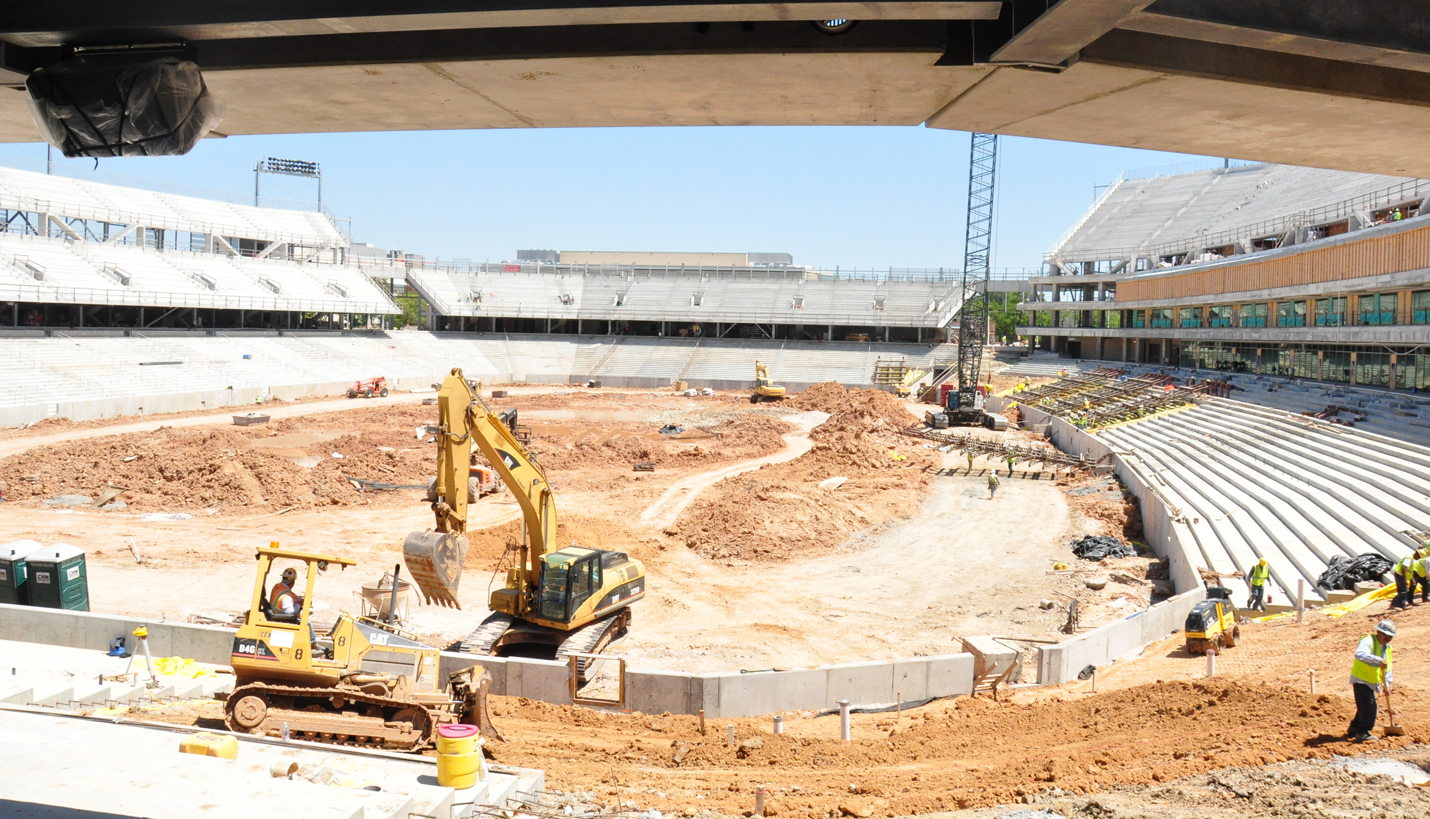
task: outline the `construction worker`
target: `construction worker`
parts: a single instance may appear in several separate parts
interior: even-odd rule
[[[996,491],[1000,483],[995,471],[990,469],[988,484],[990,495],[990,500],[994,499]]]
[[[968,471],[970,475],[972,470],[975,456],[971,450],[966,450],[965,454],[966,454],[968,465]]]
[[[1392,571],[1396,586],[1396,596],[1391,604],[1391,608],[1405,608],[1409,605],[1410,585],[1414,574],[1413,565],[1415,558],[1414,553],[1404,557],[1394,566]]]
[[[1265,599],[1266,584],[1269,577],[1269,567],[1266,559],[1262,558],[1247,574],[1247,580],[1250,586],[1250,600],[1248,608],[1266,612]]]
[[[294,590],[297,577],[296,569],[290,567],[283,570],[280,581],[273,586],[270,592],[269,601],[271,607],[276,613],[295,616],[299,613],[303,604],[302,597],[296,594]]]
[[[1011,452],[1007,454],[1006,459],[1008,464],[1009,476],[1012,476],[1017,459],[1016,455]]]
[[[1408,578],[1407,603],[1414,605],[1414,597],[1418,585],[1421,595],[1421,603],[1430,603],[1430,583],[1427,583],[1427,561],[1425,549],[1420,549],[1413,554],[1412,571]]]
[[[1380,621],[1374,633],[1362,637],[1356,650],[1351,672],[1351,681],[1356,707],[1356,714],[1348,729],[1347,738],[1357,742],[1374,741],[1375,737],[1371,734],[1377,718],[1377,707],[1376,696],[1382,684],[1389,686],[1392,682],[1392,652],[1390,644],[1396,632],[1394,624],[1389,619]]]

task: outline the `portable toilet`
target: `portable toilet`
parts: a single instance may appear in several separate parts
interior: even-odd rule
[[[28,603],[27,569],[26,556],[43,547],[39,542],[31,540],[17,540],[0,546],[0,603],[7,604],[24,605]]]
[[[29,577],[27,583],[29,590],[30,604],[34,606],[82,611],[88,611],[87,576],[84,551],[69,544],[57,543],[28,554],[26,560]]]

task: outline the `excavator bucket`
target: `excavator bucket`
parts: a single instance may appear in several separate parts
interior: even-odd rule
[[[467,537],[444,532],[426,531],[409,533],[403,544],[404,559],[411,577],[416,583],[426,603],[461,609],[457,593],[469,545]]]

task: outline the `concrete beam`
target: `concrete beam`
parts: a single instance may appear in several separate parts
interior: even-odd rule
[[[1389,0],[1372,3],[1347,3],[1342,0],[1302,0],[1294,4],[1270,3],[1249,3],[1242,0],[1160,0],[1152,8],[1122,21],[1118,27],[1134,31],[1224,43],[1271,51],[1419,71],[1430,70],[1430,8],[1417,0]]]
[[[426,33],[465,29],[675,23],[807,21],[835,19],[874,20],[996,20],[1003,0],[904,0],[861,2],[842,0],[797,0],[782,2],[753,2],[693,3],[686,0],[609,0],[546,5],[518,0],[431,2],[395,4],[372,1],[344,3],[339,16],[325,3],[260,4],[229,0],[200,4],[150,3],[121,12],[98,6],[84,15],[65,14],[45,2],[12,2],[0,12],[0,31],[8,42],[27,47],[62,46],[82,38],[124,29],[134,43],[179,38],[191,41],[243,39],[260,30],[273,37],[390,33]]]
[[[1151,4],[1152,0],[1060,0],[1055,5],[1022,30],[992,55],[992,62],[998,64],[1062,67],[1083,48],[1116,27],[1130,16]]]

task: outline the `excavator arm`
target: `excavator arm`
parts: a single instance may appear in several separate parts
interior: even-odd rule
[[[457,592],[469,545],[466,534],[469,466],[474,442],[521,506],[524,530],[514,571],[518,606],[525,607],[543,555],[556,550],[557,519],[555,501],[543,470],[464,377],[460,368],[454,368],[441,385],[437,403],[439,411],[436,499],[432,504],[435,520],[434,531],[411,533],[404,542],[404,557],[410,573],[428,603],[460,608]]]

